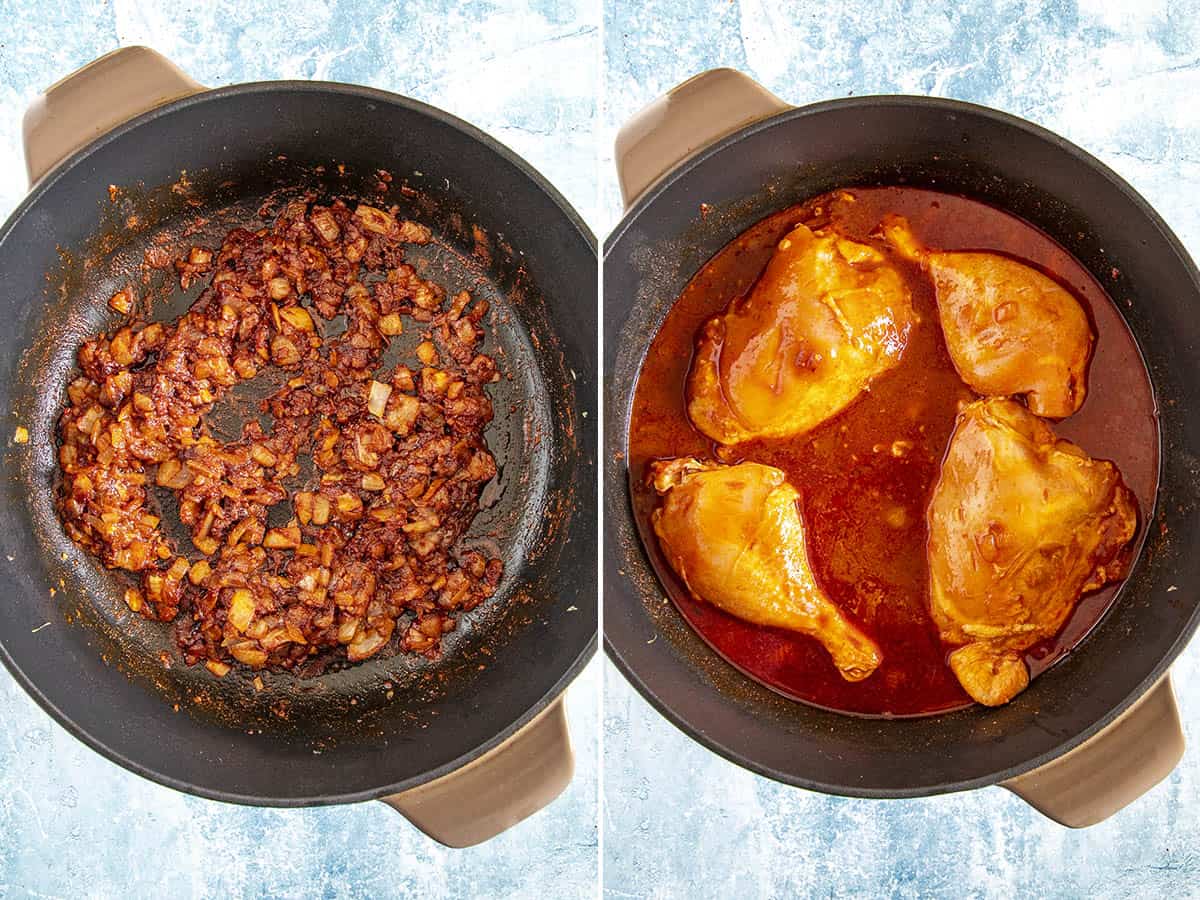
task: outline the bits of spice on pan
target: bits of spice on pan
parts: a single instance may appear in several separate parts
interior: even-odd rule
[[[430,242],[429,228],[396,217],[395,209],[290,202],[270,227],[232,230],[217,250],[192,246],[173,264],[181,285],[208,279],[201,296],[173,323],[149,323],[135,319],[84,342],[59,425],[59,511],[69,537],[108,566],[137,574],[124,599],[131,612],[171,623],[185,659],[223,678],[234,666],[292,668],[317,673],[332,661],[358,662],[386,650],[438,655],[442,636],[456,627],[456,616],[492,596],[503,573],[502,562],[459,545],[478,508],[480,490],[497,472],[483,433],[494,412],[484,386],[498,379],[495,361],[479,351],[487,305],[462,291],[448,303],[445,288],[421,277],[405,260],[405,245]],[[269,426],[250,415],[233,440],[210,427],[208,416],[238,385],[270,371],[281,386],[258,405]],[[413,358],[384,369],[381,359],[406,318],[418,323],[423,339]],[[169,506],[190,536],[190,546],[179,546],[163,525]],[[126,315],[136,308],[128,288],[114,295],[109,305]],[[344,315],[345,332],[327,338],[325,322]],[[28,441],[27,430],[17,428],[16,442]]]

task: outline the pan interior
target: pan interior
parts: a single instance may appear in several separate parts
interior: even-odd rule
[[[118,191],[99,230],[80,253],[64,255],[63,267],[54,274],[63,300],[43,308],[39,343],[28,369],[34,407],[28,422],[36,458],[29,501],[42,552],[63,562],[59,589],[74,615],[106,633],[117,664],[148,679],[171,705],[179,704],[237,727],[277,730],[279,721],[304,729],[331,716],[330,698],[353,703],[356,717],[388,704],[387,692],[415,695],[453,680],[464,663],[484,659],[501,636],[493,633],[520,580],[545,503],[553,443],[549,394],[522,318],[513,314],[499,278],[468,235],[454,234],[432,200],[424,205],[398,191],[374,191],[379,176],[319,171],[276,158],[248,178],[217,183],[209,170],[192,173],[172,185]],[[53,453],[56,422],[64,402],[66,384],[77,372],[74,353],[87,336],[117,327],[125,320],[109,311],[106,300],[128,283],[142,291],[143,255],[152,248],[165,249],[176,259],[192,245],[216,249],[231,228],[261,229],[289,199],[307,199],[400,205],[400,216],[442,225],[435,243],[407,248],[406,257],[421,275],[445,287],[450,297],[463,288],[491,304],[482,351],[496,358],[502,380],[488,389],[497,413],[485,436],[497,462],[498,476],[487,488],[480,510],[462,544],[504,560],[507,574],[497,595],[463,617],[460,628],[446,636],[440,660],[402,653],[307,679],[283,672],[266,674],[261,692],[251,686],[254,673],[240,667],[217,680],[202,666],[186,667],[172,637],[172,627],[133,614],[122,600],[126,587],[136,583],[127,573],[108,569],[68,540],[53,509],[57,471]],[[208,418],[227,440],[239,435],[241,421],[257,413],[257,402],[281,386],[277,370],[242,384]],[[208,283],[206,278],[182,292],[172,271],[151,270],[152,320],[171,321],[183,313]],[[421,330],[412,327],[390,346],[384,365],[412,358]],[[190,546],[181,526],[174,534],[180,547]],[[165,521],[178,525],[169,510]]]
[[[14,363],[4,386],[6,406],[31,433],[25,453],[6,453],[8,495],[0,537],[24,607],[0,613],[4,650],[36,695],[83,737],[136,770],[191,791],[253,802],[327,802],[425,779],[494,743],[543,704],[586,656],[595,631],[586,627],[588,578],[568,583],[559,572],[586,531],[587,425],[579,413],[595,368],[583,328],[563,341],[562,309],[595,282],[595,248],[554,198],[517,163],[440,114],[370,91],[314,86],[298,90],[279,85],[229,89],[150,115],[60,174],[15,216],[0,247],[0,271],[9,285],[18,279],[14,258],[25,248],[24,266],[43,266],[36,280],[26,271],[14,309]],[[437,660],[402,653],[306,679],[286,673],[265,673],[261,692],[237,668],[221,680],[182,662],[169,626],[142,620],[122,603],[128,574],[108,571],[65,538],[54,509],[55,427],[80,341],[117,323],[105,301],[128,282],[155,297],[153,319],[174,319],[197,297],[203,284],[181,292],[172,272],[154,272],[141,284],[145,250],[165,246],[175,257],[194,244],[215,248],[232,227],[262,228],[261,205],[300,197],[399,206],[399,215],[431,226],[435,242],[406,254],[423,277],[490,302],[483,351],[495,358],[503,378],[489,389],[496,413],[486,436],[499,470],[463,543],[502,558],[506,572],[497,595],[462,617]],[[55,679],[93,684],[110,712],[81,717]],[[239,419],[276,386],[261,375],[213,412]],[[139,164],[118,153],[155,137],[178,154],[142,152]],[[37,651],[58,656],[40,672],[27,661]],[[74,215],[53,200],[64,191],[75,191]],[[205,770],[215,753],[226,760],[226,772]],[[560,228],[539,239],[546,221]]]

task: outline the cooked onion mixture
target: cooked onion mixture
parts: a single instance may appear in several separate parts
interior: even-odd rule
[[[327,206],[292,201],[269,229],[231,231],[217,253],[197,247],[175,264],[183,287],[212,272],[211,282],[188,311],[173,323],[131,324],[87,341],[77,355],[83,374],[72,382],[60,424],[60,513],[70,537],[107,566],[139,573],[140,583],[125,593],[129,608],[151,619],[176,622],[177,639],[189,664],[203,661],[219,676],[235,662],[255,668],[366,659],[389,646],[436,657],[442,635],[455,627],[454,615],[493,595],[502,574],[502,561],[455,547],[477,511],[481,489],[497,472],[482,433],[494,412],[483,387],[499,378],[494,360],[478,351],[487,304],[463,292],[452,298],[404,262],[404,244],[430,242],[429,229],[367,205],[351,209],[339,201]],[[237,385],[273,367],[287,382],[260,405],[274,423],[266,431],[253,416],[236,441],[222,442],[204,418]],[[406,327],[422,329],[416,364],[378,372],[388,343]],[[177,547],[164,532],[153,484],[173,495],[194,549]],[[128,288],[109,302],[125,314],[135,306]],[[325,338],[328,320],[345,315],[345,333]]]

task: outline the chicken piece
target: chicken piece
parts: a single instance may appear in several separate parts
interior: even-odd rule
[[[697,429],[720,444],[730,445],[760,437],[784,437],[805,433],[845,408],[880,375],[897,365],[916,318],[908,289],[897,269],[878,250],[831,233],[815,232],[800,224],[782,240],[752,291],[702,326],[687,384],[688,414]]]
[[[694,596],[750,623],[796,631],[821,641],[844,679],[857,682],[870,676],[882,661],[878,646],[842,614],[817,586],[807,558],[805,530],[798,511],[798,494],[779,469],[752,462],[728,466],[684,458],[652,463],[651,479],[662,500],[651,520],[666,558]]]
[[[1058,633],[1081,595],[1124,576],[1127,561],[1122,551],[1136,533],[1137,503],[1112,462],[1093,459],[1071,442],[1057,438],[1048,424],[1011,399],[998,398],[971,402],[960,414],[927,512],[931,610],[943,642],[956,647],[948,660],[961,685],[974,700],[989,706],[1004,704],[1027,686],[1030,677],[1022,654],[1031,646]]]
[[[953,364],[961,378],[976,392],[988,396],[1025,395],[1029,408],[1038,415],[1059,419],[1072,415],[1083,404],[1086,393],[1086,372],[1094,340],[1088,316],[1078,299],[1060,284],[1030,266],[994,253],[932,251],[920,245],[904,219],[894,215],[884,222],[884,236],[902,255],[919,263],[929,272],[934,284],[942,329]]]

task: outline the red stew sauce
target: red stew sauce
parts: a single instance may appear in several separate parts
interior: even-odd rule
[[[886,716],[930,715],[961,708],[971,703],[953,675],[929,613],[925,510],[961,403],[975,396],[956,374],[944,344],[931,283],[919,268],[891,254],[908,281],[919,318],[899,366],[881,377],[849,407],[809,433],[795,438],[755,441],[722,451],[690,425],[685,406],[685,380],[701,323],[750,290],[782,236],[798,222],[827,227],[891,253],[874,231],[888,212],[906,216],[919,240],[935,249],[997,251],[1036,266],[1070,288],[1089,310],[1097,339],[1089,372],[1088,397],[1079,413],[1053,426],[1058,434],[1081,445],[1091,456],[1113,460],[1137,497],[1143,520],[1131,547],[1140,547],[1158,480],[1158,429],[1152,390],[1136,344],[1110,298],[1089,271],[1044,233],[1014,216],[967,198],[924,190],[888,187],[834,192],[779,212],[755,225],[715,255],[684,289],[649,348],[636,388],[629,437],[629,465],[635,517],[658,574],[679,611],[712,648],[745,673],[790,698],[845,713]],[[872,676],[857,684],[842,680],[818,641],[796,633],[748,624],[690,595],[660,553],[649,519],[657,501],[645,478],[649,461],[687,455],[732,462],[751,460],[781,468],[800,493],[813,571],[829,597],[879,643],[885,660]],[[1112,585],[1082,599],[1058,637],[1030,649],[1026,658],[1035,677],[1071,650],[1104,615],[1120,585]]]

